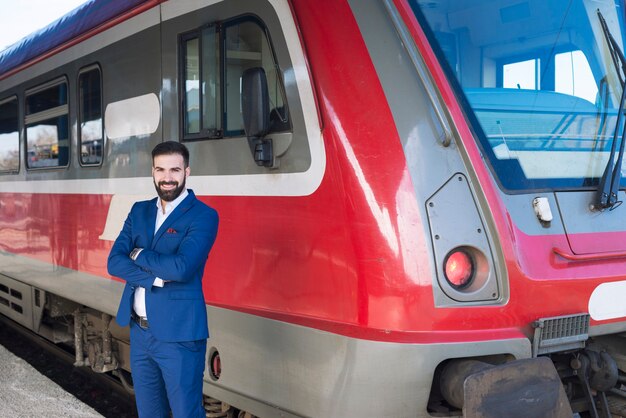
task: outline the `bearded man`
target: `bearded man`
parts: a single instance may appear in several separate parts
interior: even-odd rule
[[[111,250],[108,260],[108,273],[126,281],[116,319],[121,326],[130,325],[130,360],[139,418],[170,417],[170,410],[174,417],[205,417],[202,395],[202,387],[208,330],[206,308],[202,287],[203,270],[217,234],[218,222],[217,212],[197,199],[192,190],[186,188],[186,179],[190,175],[189,152],[183,144],[173,141],[159,143],[152,151],[152,175],[158,197],[134,204]]]

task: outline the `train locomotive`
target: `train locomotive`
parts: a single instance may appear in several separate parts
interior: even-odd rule
[[[159,141],[180,140],[191,150],[189,188],[220,213],[220,230],[204,272],[203,288],[210,329],[204,384],[208,416],[311,417],[517,417],[626,416],[626,231],[626,179],[622,179],[625,123],[626,31],[623,2],[611,0],[129,0],[92,0],[0,53],[0,313],[52,341],[75,349],[76,365],[115,375],[131,386],[128,331],[113,321],[124,282],[107,274],[105,261],[132,203],[154,196],[150,151]]]

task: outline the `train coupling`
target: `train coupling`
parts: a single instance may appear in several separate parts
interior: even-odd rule
[[[538,417],[571,418],[573,413],[559,375],[552,361],[547,356],[513,361],[498,365],[493,365],[470,359],[451,360],[443,370],[440,382],[441,393],[448,403],[462,410],[465,417],[499,418],[503,417],[516,418]]]

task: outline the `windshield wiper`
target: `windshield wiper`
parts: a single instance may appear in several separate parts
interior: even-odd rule
[[[626,74],[626,60],[621,50],[619,45],[612,35],[604,18],[602,14],[598,8],[597,12],[598,16],[604,36],[608,44],[611,55],[612,60],[617,73],[620,80],[620,84],[624,87],[624,79],[622,78],[622,74]],[[620,63],[622,72],[620,74],[620,67]],[[618,58],[620,62],[618,65]]]
[[[618,44],[613,37],[600,10],[596,10],[598,15],[604,36],[607,42],[615,68],[619,78],[622,90],[613,137],[610,155],[602,177],[597,190],[594,208],[598,210],[603,210],[607,209],[612,210],[619,206],[623,202],[618,200],[618,195],[621,178],[621,171],[622,161],[625,149],[626,129],[626,123],[622,128],[622,122],[626,97],[626,92],[622,75],[626,76],[626,60]],[[621,136],[620,145],[617,159],[615,158],[617,145],[618,134],[621,130]]]

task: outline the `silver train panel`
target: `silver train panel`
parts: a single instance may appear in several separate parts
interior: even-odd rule
[[[530,342],[526,339],[464,343],[437,344],[411,344],[379,342],[356,339],[283,322],[209,306],[208,311],[211,331],[208,346],[217,348],[221,356],[222,372],[220,379],[215,382],[209,380],[206,392],[223,395],[220,399],[229,402],[223,391],[232,391],[231,396],[240,395],[252,400],[263,399],[267,406],[278,405],[287,411],[296,411],[303,416],[320,417],[386,417],[393,418],[429,416],[425,410],[435,367],[444,359],[470,356],[508,353],[517,358],[530,357]],[[264,416],[280,416],[277,408],[272,414],[258,414]],[[265,376],[261,382],[252,376]],[[249,412],[258,413],[251,404]]]
[[[31,258],[12,254],[0,250],[0,274],[29,285],[63,297],[110,315],[115,315],[123,289],[125,283],[57,266]]]
[[[54,55],[47,59],[35,64],[30,67],[3,80],[0,80],[0,91],[4,91],[37,77],[43,76],[58,68],[63,67],[75,61],[77,57],[82,57],[91,55],[122,40],[133,36],[142,31],[155,26],[159,24],[159,8],[154,8],[145,12],[117,25],[113,28],[102,32]]]

